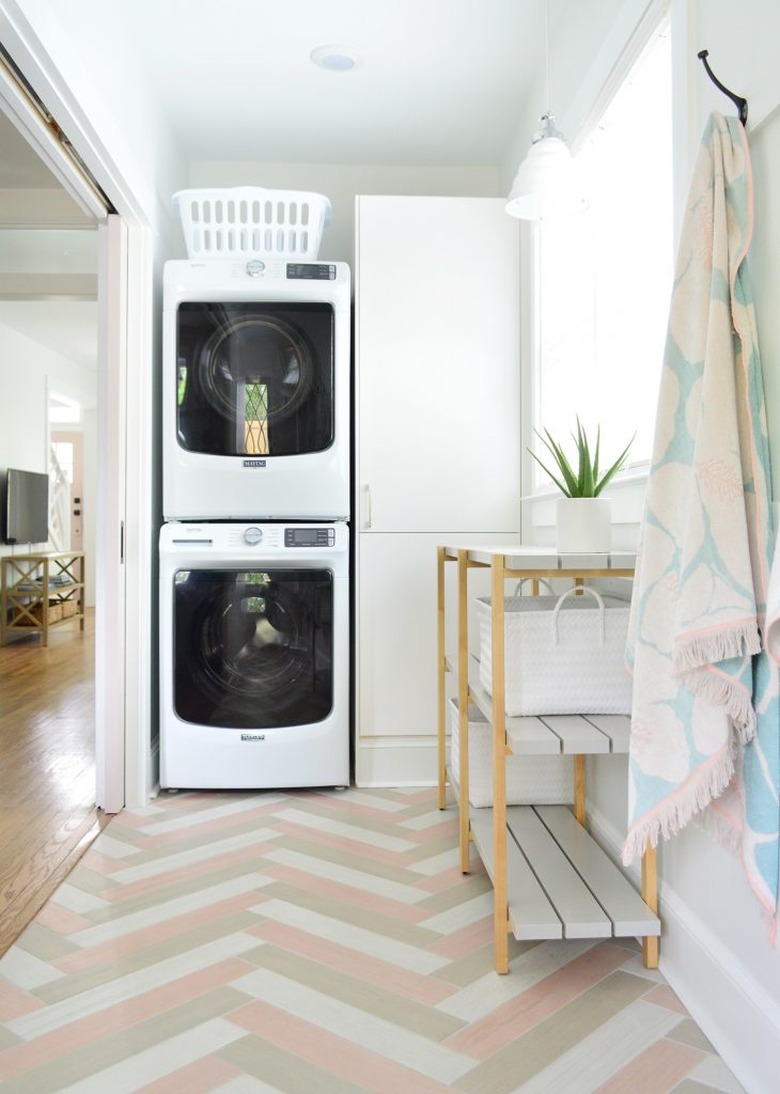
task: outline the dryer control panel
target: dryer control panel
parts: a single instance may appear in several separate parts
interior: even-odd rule
[[[297,526],[285,528],[285,547],[331,547],[335,545],[335,529],[330,527],[309,527]]]

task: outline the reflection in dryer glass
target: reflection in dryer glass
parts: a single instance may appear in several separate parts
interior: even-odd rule
[[[186,722],[207,726],[222,726],[242,729],[284,727],[316,723],[328,717],[333,705],[333,576],[330,570],[277,569],[252,571],[231,569],[177,571],[174,581],[174,704],[177,715]]]
[[[184,303],[180,304],[177,313],[176,393],[177,433],[179,444],[188,451],[213,455],[299,455],[323,451],[334,442],[334,313],[331,305],[320,303]]]

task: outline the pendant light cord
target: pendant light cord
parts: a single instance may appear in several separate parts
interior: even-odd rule
[[[545,112],[546,116],[550,116],[551,91],[550,90],[550,59],[549,36],[549,0],[545,0],[545,55],[546,105]]]

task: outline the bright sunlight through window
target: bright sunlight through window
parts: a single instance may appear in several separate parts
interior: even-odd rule
[[[535,378],[534,426],[546,429],[568,449],[577,415],[592,435],[601,426],[602,463],[612,462],[636,431],[628,465],[638,465],[651,458],[656,407],[673,273],[671,54],[669,32],[665,26],[632,68],[577,155],[591,209],[582,216],[543,222],[539,227],[539,355]],[[546,489],[550,484],[543,472],[535,468],[535,489]]]

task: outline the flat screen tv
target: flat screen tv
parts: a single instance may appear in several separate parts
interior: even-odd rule
[[[40,544],[48,541],[49,495],[49,478],[47,474],[9,468],[6,473],[4,519],[4,542],[8,544]]]

